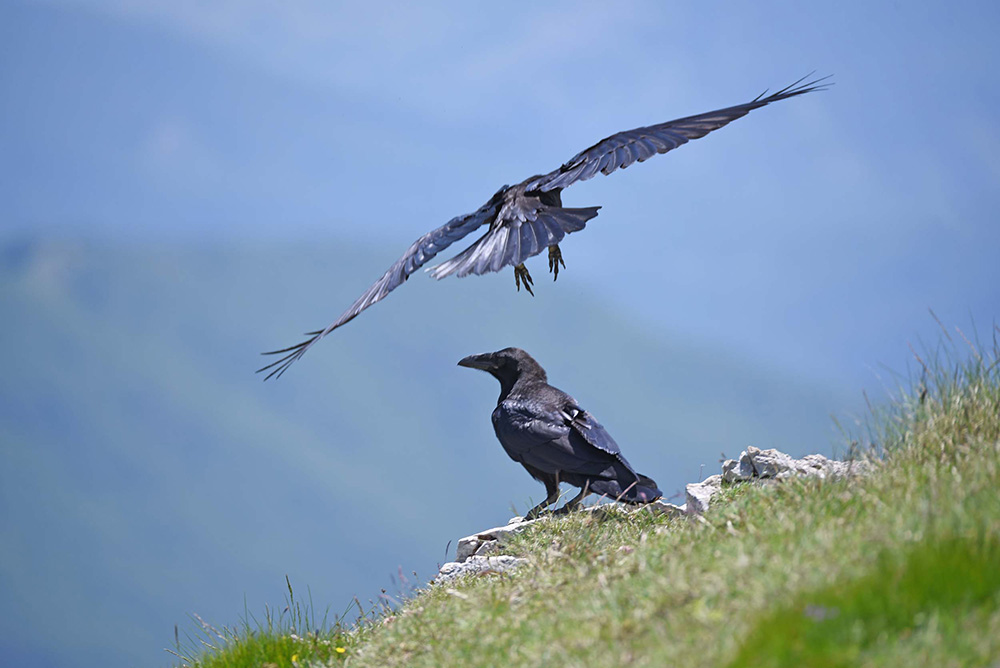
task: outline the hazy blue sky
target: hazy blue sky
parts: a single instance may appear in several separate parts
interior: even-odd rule
[[[545,3],[336,3],[83,1],[4,4],[0,11],[0,95],[5,121],[0,129],[0,218],[14,229],[112,228],[116,234],[239,237],[329,236],[384,246],[387,265],[419,234],[479,205],[499,186],[554,167],[610,132],[741,102],[813,71],[836,76],[833,90],[761,110],[720,132],[625,172],[575,186],[563,195],[569,205],[604,205],[600,218],[563,246],[570,275],[660,327],[810,374],[841,376],[855,386],[870,379],[869,366],[904,363],[906,340],[934,334],[928,306],[950,323],[967,324],[969,313],[988,325],[1000,300],[1000,202],[999,45],[1000,9],[993,3]],[[358,293],[383,271],[381,264],[358,278]],[[331,319],[347,305],[330,303]]]
[[[904,371],[910,357],[906,343],[938,339],[930,308],[947,324],[988,329],[1000,313],[1000,5],[986,2],[697,3],[639,2],[376,3],[94,0],[4,1],[0,15],[0,243],[16,237],[112,236],[148,248],[169,241],[174,248],[211,241],[216,250],[245,241],[315,240],[339,248],[345,257],[379,258],[326,303],[324,266],[300,281],[317,291],[316,310],[287,315],[287,339],[237,321],[219,356],[292,344],[298,333],[330,322],[381,273],[418,235],[482,204],[500,185],[553,169],[580,150],[616,131],[740,103],[814,71],[835,76],[833,89],[772,105],[665,156],[574,186],[562,195],[567,206],[603,205],[600,216],[561,245],[568,266],[556,285],[545,279],[544,258],[529,263],[542,296],[502,302],[515,319],[561,294],[613,304],[649,339],[686,342],[728,360],[745,360],[838,396],[878,393],[882,366]],[[432,279],[419,275],[359,320],[340,341],[376,340],[361,319],[390,324],[401,300],[421,314]],[[294,415],[290,392],[330,392],[330,378],[294,368],[278,385],[247,390]],[[451,334],[470,347],[435,351],[424,361],[457,359],[482,348],[458,313]],[[513,276],[509,272],[460,280],[462,288],[494,295],[497,284],[513,292]],[[328,362],[345,353],[330,337],[299,364]],[[461,396],[483,391],[481,423],[485,431],[494,390],[470,379]],[[575,359],[552,342],[543,363],[552,368],[574,369]],[[404,350],[406,333],[381,328],[377,340]],[[599,395],[602,380],[580,376],[573,393]],[[645,416],[620,415],[616,420],[652,430]],[[525,338],[566,335],[554,321],[550,330],[526,333]],[[260,380],[248,372],[257,361],[247,352],[245,387]],[[609,340],[600,354],[614,357],[618,341]],[[447,321],[413,323],[415,327],[451,327]],[[215,306],[208,294],[191,312]],[[386,376],[365,389],[391,386]],[[855,407],[831,404],[831,414]]]

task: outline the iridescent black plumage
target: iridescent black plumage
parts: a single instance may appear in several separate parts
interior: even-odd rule
[[[548,384],[545,371],[529,354],[519,348],[507,348],[500,351],[463,358],[458,365],[487,371],[501,383],[501,391],[492,419],[496,435],[507,454],[546,486],[546,499],[525,515],[532,518],[557,500],[559,483],[564,482],[580,488],[580,493],[557,512],[572,510],[588,494],[595,493],[628,503],[648,503],[663,496],[653,480],[637,472],[625,458],[616,442],[597,420],[569,395]]]

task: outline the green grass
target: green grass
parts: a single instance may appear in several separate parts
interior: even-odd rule
[[[754,626],[731,666],[777,667],[812,666],[847,667],[857,665],[859,659],[885,653],[889,645],[909,643],[911,638],[932,635],[936,651],[963,665],[982,663],[989,659],[963,629],[970,616],[987,619],[996,608],[1000,582],[1000,537],[981,534],[967,537],[935,537],[917,544],[901,555],[885,550],[870,571],[857,579],[798,594],[794,601],[771,612]]]
[[[961,337],[918,359],[919,372],[902,387],[891,405],[871,412],[865,442],[856,449],[878,451],[882,460],[874,473],[854,480],[790,480],[773,486],[732,486],[702,520],[670,519],[616,509],[600,514],[582,513],[543,522],[512,540],[505,552],[528,557],[532,563],[511,575],[469,579],[420,592],[395,613],[372,617],[351,634],[335,636],[348,648],[341,656],[315,656],[321,666],[343,660],[353,666],[633,665],[638,666],[948,666],[991,665],[1000,657],[1000,347],[969,346]],[[215,664],[209,661],[257,641],[247,632],[223,651],[208,654],[195,665],[257,666],[261,660]]]
[[[200,668],[236,668],[252,666],[256,668],[291,668],[308,665],[337,665],[345,660],[352,640],[357,638],[358,634],[350,634],[336,619],[331,623],[327,617],[317,619],[312,605],[306,606],[295,599],[291,583],[286,577],[288,592],[284,608],[277,615],[267,608],[262,622],[246,611],[241,626],[230,628],[218,628],[196,616],[197,630],[181,639],[175,627],[175,649],[169,651],[185,666],[196,666]]]

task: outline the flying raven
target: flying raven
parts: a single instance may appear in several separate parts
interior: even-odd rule
[[[281,356],[257,372],[268,371],[266,379],[281,374],[313,345],[335,329],[345,324],[407,280],[418,269],[447,247],[484,225],[488,229],[477,241],[453,258],[427,270],[437,279],[454,274],[459,277],[497,271],[513,265],[516,286],[523,284],[531,294],[533,281],[523,262],[548,248],[548,266],[555,280],[561,266],[565,267],[559,245],[566,235],[583,229],[588,221],[597,216],[600,207],[568,208],[562,206],[560,192],[574,183],[592,178],[599,172],[606,174],[666,152],[718,129],[756,109],[778,101],[827,88],[826,77],[804,83],[804,78],[770,95],[762,94],[750,102],[727,108],[613,134],[579,153],[554,171],[531,177],[513,186],[503,186],[477,211],[453,219],[416,240],[398,260],[335,321],[325,328],[306,334],[309,338],[295,345],[263,354]]]
[[[555,512],[560,514],[574,509],[586,495],[595,493],[628,503],[647,503],[660,498],[662,494],[653,480],[636,472],[622,454],[618,445],[592,415],[580,407],[571,396],[548,384],[545,371],[529,354],[519,348],[507,348],[497,352],[468,356],[457,363],[461,366],[485,370],[500,381],[501,391],[492,419],[496,435],[507,454],[526,469],[531,476],[545,485],[547,498],[527,513],[526,518],[536,517],[546,507],[556,502],[559,495],[559,483],[564,482],[580,488],[580,493]]]

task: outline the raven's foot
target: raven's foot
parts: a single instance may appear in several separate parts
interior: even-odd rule
[[[532,288],[533,281],[525,265],[522,263],[514,267],[515,282],[519,292],[522,282],[528,293],[534,296]]]
[[[546,510],[546,508],[554,503],[558,500],[558,494],[554,497],[550,497],[528,511],[524,516],[524,520],[530,520],[538,518],[542,516],[554,514],[552,510]]]
[[[552,516],[560,516],[568,514],[578,509],[579,507],[579,503],[575,504],[568,502],[561,507],[551,512]]]
[[[576,510],[580,507],[582,501],[589,493],[589,485],[585,485],[577,496],[567,502],[560,508],[551,513],[556,516],[567,514]]]
[[[554,282],[558,276],[560,265],[565,269],[565,264],[562,257],[561,251],[558,245],[553,245],[548,247],[549,261],[549,270],[553,275]]]
[[[534,508],[527,512],[523,517],[523,521],[528,521],[541,518],[542,517],[553,514],[553,511],[549,510],[545,510]]]

